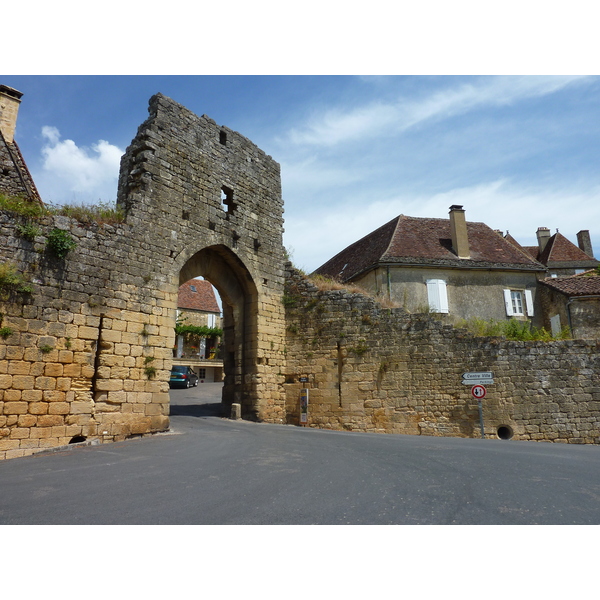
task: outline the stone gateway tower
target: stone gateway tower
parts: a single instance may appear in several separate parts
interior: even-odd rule
[[[160,94],[150,99],[149,114],[122,159],[117,204],[124,214],[123,223],[88,222],[44,213],[31,223],[19,211],[0,210],[0,264],[6,276],[0,282],[0,458],[12,458],[71,443],[94,440],[113,441],[169,429],[169,376],[173,360],[179,284],[201,275],[217,288],[223,301],[224,415],[229,416],[233,405],[243,418],[274,423],[285,422],[285,393],[283,384],[285,327],[282,299],[284,286],[283,211],[279,165],[243,136],[189,110]]]
[[[126,221],[135,233],[132,251],[137,256],[141,277],[151,277],[159,284],[161,308],[171,330],[175,324],[178,285],[201,275],[215,286],[222,298],[224,325],[224,381],[223,404],[240,404],[243,418],[283,423],[285,417],[285,402],[280,381],[284,357],[284,312],[281,300],[284,282],[283,213],[279,165],[246,138],[204,116],[198,117],[182,106],[159,94],[150,99],[149,119],[141,125],[135,138],[122,159],[117,204],[126,213]]]

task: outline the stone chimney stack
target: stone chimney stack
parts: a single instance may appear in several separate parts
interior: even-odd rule
[[[14,139],[14,134],[16,126],[18,110],[21,101],[22,93],[10,87],[4,85],[0,85],[0,129],[7,143],[12,143]]]
[[[593,250],[589,230],[582,230],[577,233],[578,247],[589,256],[593,258]]]
[[[537,236],[540,253],[544,251],[546,245],[550,238],[550,230],[545,227],[539,227],[537,231]]]
[[[450,222],[452,245],[453,250],[459,258],[467,259],[470,258],[470,252],[467,229],[467,226],[465,218],[465,212],[461,205],[452,205],[450,208]]]

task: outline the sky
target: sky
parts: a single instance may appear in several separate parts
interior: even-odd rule
[[[195,3],[174,0],[158,9],[142,2],[104,2],[100,10],[86,9],[68,0],[49,3],[9,3],[2,8],[3,52],[0,61],[0,82],[24,92],[15,136],[45,201],[56,203],[114,201],[119,158],[146,117],[149,98],[158,91],[250,139],[280,163],[286,219],[284,241],[296,265],[311,272],[343,248],[398,215],[447,218],[450,204],[463,204],[467,218],[507,232],[526,245],[535,245],[537,227],[557,228],[575,244],[578,230],[589,228],[596,257],[600,257],[599,82],[596,5],[588,0],[573,0],[567,5],[532,0],[391,2],[378,0],[352,6],[335,0],[307,0],[301,4],[272,1]],[[383,528],[326,528],[262,528],[260,548],[253,530],[202,529],[203,545],[196,544],[198,531],[192,528],[183,544],[181,529],[110,530],[99,537],[128,557],[114,568],[120,588],[139,594],[140,578],[130,578],[132,564],[144,570],[160,550],[164,573],[178,573],[161,579],[167,595],[196,588],[199,561],[213,573],[224,573],[228,587],[247,593],[247,581],[256,580],[256,561],[237,561],[233,580],[230,564],[219,559],[235,545],[238,555],[264,556],[270,577],[260,577],[261,593],[269,598],[306,596],[306,575],[315,589],[355,597],[396,590],[397,579],[372,574],[395,571],[412,574],[402,587],[446,593],[448,581],[486,584],[497,579],[499,563],[508,568],[522,595],[586,592],[593,586],[587,528],[539,528],[518,529],[538,544],[515,544],[509,529]],[[27,568],[21,558],[31,545],[28,536],[10,535],[12,572]],[[321,574],[310,568],[290,576],[290,556],[306,556],[329,567]],[[72,544],[72,529],[52,530],[50,543]],[[81,562],[81,584],[86,585],[88,555],[68,559]],[[562,576],[531,577],[532,572],[546,575],[559,558]],[[60,566],[46,560],[47,577],[38,577],[44,586]],[[486,586],[486,596],[504,597],[505,586]],[[472,550],[485,544],[484,560]],[[147,583],[156,593],[156,577]]]
[[[467,221],[479,221],[510,234],[524,245],[535,245],[538,226],[559,231],[576,244],[576,232],[589,228],[596,258],[600,253],[600,76],[457,75],[361,76],[302,75],[84,76],[0,75],[0,82],[23,92],[15,136],[44,201],[52,203],[92,203],[115,201],[120,157],[147,116],[148,99],[156,92],[163,93],[199,115],[205,114],[250,139],[280,164],[285,212],[284,243],[296,266],[311,272],[348,245],[400,214],[417,217],[447,218],[450,205],[464,205]]]

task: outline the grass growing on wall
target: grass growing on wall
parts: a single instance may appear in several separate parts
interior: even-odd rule
[[[34,290],[30,282],[26,281],[15,265],[9,262],[5,262],[0,264],[0,297],[5,297],[13,293],[22,293],[29,294]]]
[[[553,336],[549,331],[544,328],[539,328],[532,326],[530,322],[513,319],[502,321],[472,318],[472,319],[458,321],[456,324],[457,327],[466,329],[475,336],[486,337],[504,337],[509,340],[516,341],[550,341],[570,338],[569,327],[564,327],[557,336]]]
[[[84,224],[112,224],[124,222],[124,214],[118,209],[114,203],[100,202],[96,204],[86,205],[82,204],[76,205],[67,204],[63,205],[47,205],[17,197],[0,194],[0,209],[12,212],[29,220],[40,219],[47,216],[65,216],[76,220]]]

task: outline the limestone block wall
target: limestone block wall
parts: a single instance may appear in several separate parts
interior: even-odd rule
[[[39,450],[93,438],[103,441],[121,440],[129,436],[168,428],[168,377],[174,333],[171,323],[175,312],[174,304],[161,289],[165,286],[131,250],[125,241],[132,231],[127,225],[84,226],[65,217],[48,217],[39,223],[40,234],[32,242],[20,237],[15,229],[15,215],[0,213],[0,262],[13,264],[31,286],[31,293],[7,292],[4,287],[0,307],[4,335],[0,341],[0,459],[22,456]],[[57,258],[47,245],[47,236],[55,227],[67,232],[77,244],[64,258]],[[150,377],[145,370],[151,366],[154,371]]]
[[[240,402],[244,417],[278,423],[285,420],[285,395],[281,384],[285,355],[283,291],[282,199],[278,164],[240,134],[219,126],[207,117],[198,117],[172,100],[158,94],[150,100],[148,120],[142,124],[122,160],[117,203],[126,215],[123,223],[99,225],[56,216],[37,221],[38,234],[33,240],[22,237],[23,218],[8,212],[0,213],[0,265],[12,264],[32,289],[25,291],[0,285],[0,458],[11,458],[85,439],[110,441],[169,428],[169,376],[174,342],[178,286],[183,282],[201,274],[218,288],[224,304],[225,385],[224,404]],[[54,229],[64,231],[76,244],[66,255],[58,258],[47,243]]]
[[[404,434],[470,437],[481,437],[477,401],[471,396],[470,387],[462,384],[462,372],[493,371],[495,383],[487,388],[488,394],[482,403],[485,437],[577,443],[600,443],[600,367],[599,344],[595,341],[580,340],[555,342],[514,342],[493,338],[474,338],[465,331],[444,324],[430,315],[411,315],[400,309],[385,309],[368,297],[343,291],[320,292],[297,272],[290,268],[284,301],[287,311],[287,347],[286,392],[289,423],[299,423],[300,389],[309,388],[309,425],[315,427]]]

